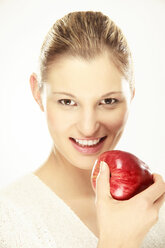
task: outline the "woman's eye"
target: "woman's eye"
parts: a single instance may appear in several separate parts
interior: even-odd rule
[[[58,100],[59,103],[63,105],[73,106],[74,105],[74,101],[69,99],[62,99]]]
[[[117,102],[118,102],[118,100],[114,98],[108,98],[101,101],[104,101],[106,105],[111,105]]]
[[[67,99],[62,99],[58,100],[58,103],[65,106],[75,106],[75,102],[73,100]],[[118,102],[118,100],[114,98],[108,98],[101,101],[101,102],[106,105],[112,105]]]

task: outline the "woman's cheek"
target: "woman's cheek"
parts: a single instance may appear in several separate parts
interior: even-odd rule
[[[54,133],[54,132],[58,133],[59,132],[63,132],[72,124],[69,122],[72,122],[72,118],[71,118],[69,113],[62,111],[58,108],[54,108],[50,105],[48,105],[47,108],[47,121],[49,129],[50,130]]]
[[[117,130],[123,129],[123,128],[125,125],[128,118],[128,112],[127,108],[124,108],[116,110],[114,112],[110,114],[108,119],[106,121],[106,126],[112,131],[119,131]]]
[[[48,130],[49,128],[50,132],[53,132],[58,129],[60,120],[59,117],[58,108],[57,110],[54,106],[53,107],[51,103],[47,103],[46,116],[48,126]]]

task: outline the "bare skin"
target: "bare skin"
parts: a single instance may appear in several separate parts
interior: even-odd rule
[[[95,161],[100,154],[108,150],[114,149],[122,134],[128,117],[130,105],[135,92],[130,90],[129,83],[126,81],[112,62],[106,53],[90,62],[84,61],[80,59],[69,57],[65,57],[51,65],[48,75],[47,81],[44,85],[44,91],[40,92],[38,85],[38,80],[36,75],[32,74],[30,78],[30,83],[33,96],[40,108],[45,114],[47,121],[49,131],[53,141],[53,148],[47,160],[35,173],[47,186],[69,205],[86,226],[99,238],[99,248],[105,248],[110,247],[117,248],[126,247],[137,248],[148,230],[154,223],[156,219],[156,213],[153,218],[147,218],[153,216],[153,200],[147,202],[148,206],[142,214],[136,207],[138,203],[142,205],[147,203],[143,196],[139,194],[138,198],[128,201],[125,207],[120,204],[114,208],[114,201],[106,196],[109,184],[99,178],[96,195],[92,188],[90,180],[91,172]],[[84,154],[76,150],[73,146],[69,138],[82,139],[98,138],[107,136],[103,146],[97,153],[91,154]],[[152,194],[158,202],[157,207],[157,213],[163,201],[164,185],[162,179],[158,177],[153,188]],[[141,222],[132,223],[128,224],[128,217],[131,211],[140,215]],[[120,243],[117,243],[118,239],[118,230],[115,234],[114,226],[118,226],[122,219],[125,225],[122,225]],[[135,236],[126,240],[126,233],[132,232],[132,228],[139,230],[140,234],[135,231]],[[152,193],[147,191],[146,195],[147,197]],[[147,212],[150,216],[143,218]],[[67,104],[62,100],[67,98]],[[66,92],[73,95],[73,96],[66,95]],[[111,99],[108,103],[104,99]],[[104,234],[104,230],[110,230],[108,232]],[[110,92],[106,97],[102,96]],[[113,224],[110,222],[113,218]],[[109,233],[113,233],[112,237]],[[123,242],[125,246],[122,246]]]
[[[54,146],[47,161],[34,173],[46,184],[71,207],[80,218],[98,238],[99,235],[96,214],[95,201],[95,194],[91,186],[90,178],[93,165],[99,154],[115,147],[123,132],[128,116],[130,103],[135,93],[130,91],[129,84],[120,73],[116,67],[111,61],[110,56],[106,53],[89,63],[80,59],[69,57],[65,57],[61,60],[54,63],[49,71],[48,78],[43,92],[41,93],[38,88],[38,80],[36,75],[32,74],[30,78],[30,84],[33,96],[42,111],[45,113],[50,134],[53,140]],[[106,134],[107,138],[102,148],[98,153],[88,155],[82,154],[73,148],[68,138],[71,137],[80,139],[91,138],[96,138],[105,136]],[[67,106],[56,104],[59,99],[70,99],[74,106]],[[68,92],[74,95],[76,98],[64,95],[65,94],[54,95],[53,92]],[[118,103],[106,104],[105,99],[117,99]],[[105,97],[100,97],[109,92],[112,93]],[[84,212],[84,205],[86,210]]]
[[[95,202],[95,194],[93,190],[92,189],[90,184],[84,188],[84,186],[83,182],[76,183],[75,181],[68,177],[68,175],[59,162],[57,167],[56,164],[54,153],[52,149],[52,151],[46,162],[38,169],[33,173],[37,176],[57,195],[70,207],[86,226],[94,233],[96,237],[99,237],[99,234],[97,220]],[[89,173],[89,180],[86,182],[89,183],[90,181],[90,171]],[[63,183],[61,185],[61,181],[62,179]]]

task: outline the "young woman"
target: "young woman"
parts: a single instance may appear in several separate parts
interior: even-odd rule
[[[33,73],[30,77],[30,84],[33,96],[40,108],[45,114],[49,130],[53,143],[52,149],[46,161],[35,171],[23,177],[1,190],[0,197],[0,248],[18,247],[71,248],[140,248],[165,247],[165,208],[163,204],[165,192],[165,183],[160,175],[154,173],[154,184],[139,194],[126,201],[116,201],[109,195],[109,170],[107,165],[103,163],[97,182],[96,192],[93,191],[91,183],[91,172],[95,161],[100,154],[108,150],[114,149],[122,134],[128,117],[131,102],[135,94],[132,59],[128,45],[122,32],[111,19],[100,12],[86,11],[69,13],[55,23],[46,36],[41,51],[39,63],[39,73]]]

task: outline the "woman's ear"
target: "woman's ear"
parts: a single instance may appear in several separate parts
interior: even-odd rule
[[[131,101],[132,101],[135,95],[135,86],[132,90],[132,92]]]
[[[41,110],[44,112],[44,108],[43,106],[41,94],[41,89],[40,91],[39,86],[37,76],[35,73],[32,73],[30,77],[30,85],[32,93],[33,96],[35,100],[39,105]]]

